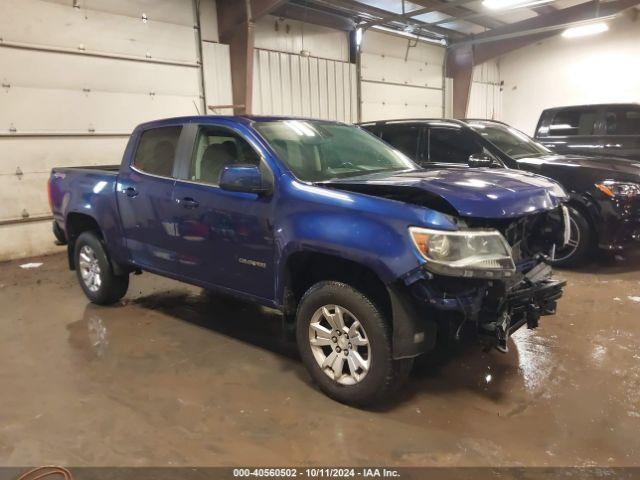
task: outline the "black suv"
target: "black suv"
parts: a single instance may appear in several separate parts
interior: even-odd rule
[[[535,133],[535,138],[545,146],[559,153],[618,156],[640,160],[640,104],[603,104],[552,108],[544,110],[541,115]]]
[[[396,120],[365,123],[360,125],[382,139],[426,168],[476,167],[511,168],[530,171],[556,180],[566,189],[570,196],[569,208],[571,229],[569,243],[555,251],[555,266],[575,266],[586,260],[593,247],[616,252],[640,243],[640,163],[629,159],[610,157],[588,157],[581,155],[562,155],[556,154],[523,133],[503,123],[489,120]]]

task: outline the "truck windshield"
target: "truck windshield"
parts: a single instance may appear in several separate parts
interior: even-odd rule
[[[548,155],[552,152],[520,131],[506,125],[484,122],[469,122],[469,126],[507,155],[515,159],[534,156]]]
[[[309,120],[277,120],[279,121],[256,122],[253,126],[262,135],[297,178],[304,181],[319,182],[386,171],[402,171],[420,169],[417,165],[402,153],[357,127],[343,124]]]

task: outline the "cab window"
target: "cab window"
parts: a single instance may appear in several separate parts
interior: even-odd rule
[[[144,131],[141,135],[133,162],[133,166],[140,171],[154,175],[165,177],[172,177],[175,160],[175,155],[176,149],[182,128],[181,126],[170,126],[151,129]]]
[[[260,165],[260,157],[247,141],[233,131],[218,127],[201,127],[198,133],[195,147],[189,171],[189,180],[218,186],[221,173],[226,166],[237,164],[245,164]]]
[[[595,109],[581,109],[579,110],[563,110],[556,113],[549,127],[549,136],[567,136],[590,135],[594,135],[599,112]]]

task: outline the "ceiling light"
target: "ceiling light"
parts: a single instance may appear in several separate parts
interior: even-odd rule
[[[597,23],[592,23],[569,28],[563,31],[562,36],[566,38],[573,38],[580,37],[602,33],[609,30],[608,24],[601,22]]]

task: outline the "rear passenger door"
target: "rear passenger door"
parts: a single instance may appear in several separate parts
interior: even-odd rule
[[[606,108],[604,112],[602,144],[602,153],[607,155],[616,156],[620,156],[640,160],[640,107],[623,106]]]
[[[137,133],[136,149],[130,165],[121,169],[118,177],[117,194],[117,202],[125,239],[131,262],[146,269],[172,273],[176,268],[176,244],[175,225],[171,223],[173,207],[172,196],[176,167],[176,157],[179,153],[183,129],[182,125],[169,125],[150,129]]]
[[[403,153],[411,159],[418,163],[423,162],[422,153],[423,149],[421,147],[424,129],[421,125],[413,125],[409,124],[395,125],[394,124],[381,126],[378,133],[380,138],[396,149]]]
[[[539,141],[545,146],[561,154],[579,153],[585,155],[597,155],[601,153],[603,147],[599,133],[599,127],[601,123],[601,110],[596,107],[577,107],[573,108],[559,109],[551,116],[548,124],[537,131]]]

